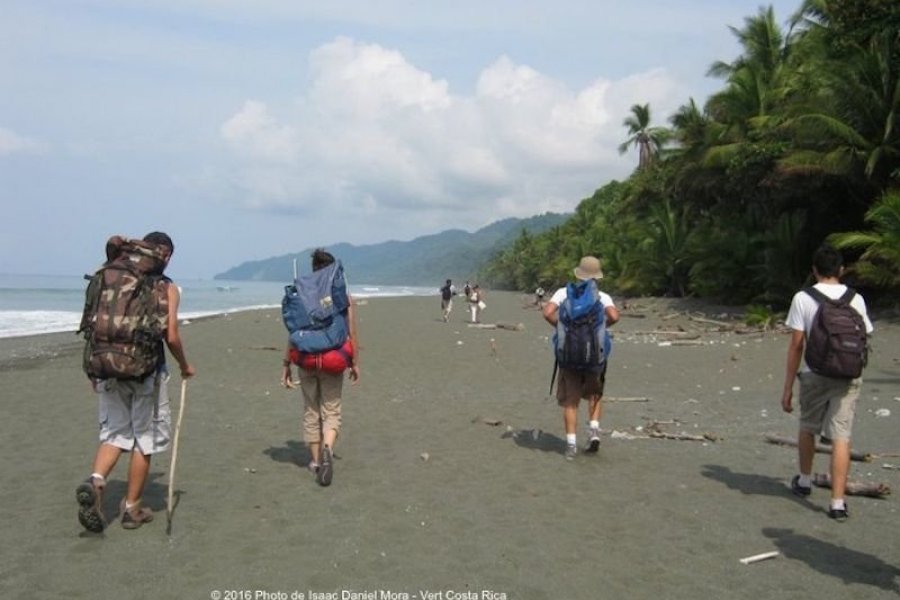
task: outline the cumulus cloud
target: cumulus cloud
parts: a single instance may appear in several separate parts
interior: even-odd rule
[[[250,100],[221,126],[221,134],[236,162],[231,176],[242,198],[258,208],[305,212],[325,203],[334,208],[369,215],[395,210],[416,210],[424,222],[438,219],[437,214],[462,213],[483,223],[506,216],[527,216],[548,210],[571,210],[578,200],[613,178],[628,176],[637,158],[619,156],[615,149],[627,134],[621,124],[633,104],[650,102],[657,125],[675,109],[684,92],[664,70],[654,70],[613,81],[600,77],[578,91],[505,55],[483,69],[471,94],[452,93],[448,82],[415,66],[398,51],[341,37],[314,50],[309,57],[311,78],[307,89],[299,89],[296,104],[277,113],[262,101]]]
[[[0,156],[5,156],[14,154],[31,153],[37,153],[42,152],[44,148],[42,144],[37,141],[19,134],[7,128],[0,127]]]

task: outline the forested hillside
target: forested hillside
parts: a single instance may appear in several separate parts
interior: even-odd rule
[[[605,287],[628,294],[698,295],[737,303],[760,302],[782,307],[808,276],[811,253],[826,240],[841,247],[853,262],[848,280],[873,292],[897,289],[900,279],[900,22],[900,3],[892,0],[809,0],[782,26],[769,7],[746,19],[742,27],[731,28],[743,48],[739,57],[710,65],[708,73],[723,80],[723,87],[701,105],[690,99],[662,125],[655,124],[651,106],[636,104],[623,124],[622,153],[631,152],[638,160],[634,173],[624,182],[610,182],[582,202],[568,221],[540,235],[523,233],[485,268],[484,276],[495,286],[526,290],[552,286],[568,279],[581,254],[596,254],[604,259]]]
[[[522,230],[536,235],[565,221],[568,215],[547,213],[527,219],[510,218],[495,222],[473,233],[457,230],[451,230],[406,241],[391,241],[378,244],[357,246],[344,243],[327,246],[328,250],[341,259],[352,282],[391,285],[437,285],[447,278],[462,280],[475,277],[479,269],[501,248],[508,246]],[[214,279],[290,281],[293,261],[298,258],[301,272],[308,272],[311,247],[291,254],[245,263],[216,275]]]

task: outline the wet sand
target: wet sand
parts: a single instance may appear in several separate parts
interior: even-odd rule
[[[0,598],[366,599],[381,598],[439,599],[746,598],[895,598],[900,588],[897,499],[850,498],[851,520],[839,524],[825,517],[829,490],[815,489],[809,501],[794,498],[786,486],[796,467],[796,450],[766,443],[763,434],[794,435],[797,416],[782,413],[779,402],[788,337],[780,333],[741,335],[689,318],[685,312],[702,310],[707,319],[728,320],[724,310],[694,302],[651,299],[630,300],[618,326],[608,374],[601,452],[565,461],[561,411],[547,396],[552,367],[547,325],[518,293],[488,293],[484,323],[522,324],[523,330],[469,328],[459,299],[448,323],[441,322],[439,298],[371,299],[359,306],[363,381],[345,386],[344,417],[332,487],[318,487],[304,466],[308,458],[300,433],[301,396],[278,385],[285,333],[277,310],[252,311],[185,324],[184,343],[199,375],[189,383],[175,485],[177,504],[169,533],[165,516],[169,452],[155,459],[144,501],[158,513],[155,522],[129,532],[114,521],[104,535],[85,534],[77,522],[74,488],[87,476],[97,441],[96,401],[80,370],[80,343],[72,333],[0,340],[2,456]],[[854,448],[881,455],[900,453],[900,325],[876,319],[876,336],[855,425]],[[900,486],[900,472],[881,465],[900,464],[900,457],[882,456],[851,467],[851,479]],[[114,519],[128,467],[124,459],[112,474],[105,500],[106,513]],[[640,438],[654,420],[663,432],[714,436],[715,442]],[[668,338],[647,332],[678,327],[700,334],[694,345],[666,345]],[[779,557],[746,566],[738,559],[777,549]],[[175,375],[168,388],[176,408],[181,384]],[[827,456],[817,455],[815,471],[827,472]]]

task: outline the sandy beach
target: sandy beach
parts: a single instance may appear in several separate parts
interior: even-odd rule
[[[83,532],[76,519],[75,486],[88,475],[97,442],[97,402],[81,371],[81,343],[73,333],[0,340],[2,455],[0,597],[28,599],[161,598],[229,600],[272,599],[559,600],[605,598],[896,598],[900,588],[897,498],[850,497],[851,520],[840,524],[825,517],[829,491],[816,488],[808,501],[793,497],[786,486],[797,468],[795,449],[766,443],[764,433],[794,436],[797,416],[782,413],[779,402],[788,337],[781,333],[739,334],[689,317],[700,310],[708,320],[728,320],[727,310],[694,302],[654,299],[616,300],[623,309],[609,366],[601,452],[565,461],[561,411],[547,396],[551,373],[550,328],[519,293],[488,293],[484,323],[522,324],[521,330],[469,328],[459,299],[448,323],[441,322],[438,298],[369,299],[358,306],[362,348],[360,385],[345,385],[344,421],[331,488],[320,488],[304,467],[308,459],[300,433],[301,395],[278,386],[285,333],[278,310],[253,311],[187,323],[182,331],[189,359],[199,372],[189,383],[175,485],[177,504],[169,532],[165,516],[169,452],[156,458],[144,501],[158,513],[154,522],[130,532],[114,521],[102,536]],[[900,322],[876,318],[874,345],[855,424],[854,448],[877,455],[871,462],[853,462],[850,480],[880,481],[900,491],[900,472],[882,466],[900,464]],[[104,502],[108,517],[115,518],[128,466],[123,459],[113,473]],[[710,436],[715,442],[645,438],[652,421],[665,433]],[[697,333],[694,345],[667,344],[672,338],[652,333],[662,327]],[[780,556],[745,566],[740,558],[773,551]],[[174,375],[168,389],[177,408],[181,381]],[[819,454],[814,471],[826,473],[828,456]]]

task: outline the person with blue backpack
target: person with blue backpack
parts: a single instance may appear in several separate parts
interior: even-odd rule
[[[574,271],[576,281],[558,289],[544,306],[543,315],[546,321],[557,329],[553,337],[555,361],[553,380],[557,375],[558,368],[557,401],[562,408],[566,435],[565,459],[573,460],[577,453],[577,418],[579,405],[582,397],[589,401],[588,453],[595,453],[599,450],[601,432],[599,423],[602,413],[602,397],[604,389],[608,356],[611,350],[611,340],[606,329],[619,321],[619,313],[610,296],[598,289],[597,281],[603,278],[600,261],[594,256],[584,256]]]
[[[322,248],[312,252],[312,274],[294,278],[294,284],[286,286],[282,306],[282,317],[290,336],[284,356],[281,381],[283,386],[290,389],[295,387],[291,374],[291,364],[298,365],[300,385],[304,401],[303,432],[311,457],[308,467],[322,487],[330,485],[333,477],[333,449],[341,427],[341,401],[344,370],[349,370],[349,376],[354,385],[359,382],[359,341],[352,299],[348,292],[341,262]]]

